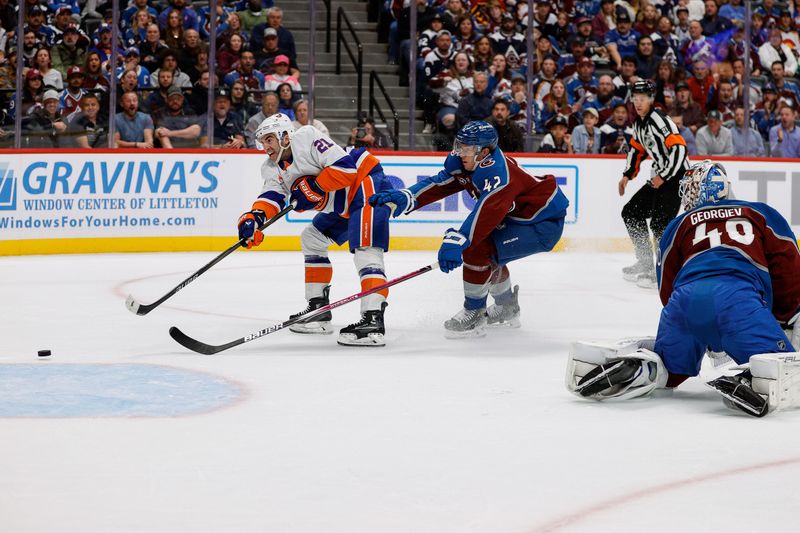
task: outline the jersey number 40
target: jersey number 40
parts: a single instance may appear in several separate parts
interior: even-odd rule
[[[740,218],[734,218],[725,221],[724,226],[724,230],[722,230],[722,221],[707,223],[706,222],[699,224],[696,228],[692,244],[697,245],[703,243],[703,241],[708,240],[708,248],[716,247],[724,244],[732,244],[732,241],[746,246],[751,244],[754,239],[753,226],[749,220]],[[713,227],[708,229],[708,223]]]

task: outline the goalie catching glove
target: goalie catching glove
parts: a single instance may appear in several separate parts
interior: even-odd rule
[[[315,178],[311,176],[306,176],[296,180],[292,186],[291,193],[291,202],[296,204],[295,210],[300,212],[310,210],[322,210],[327,203],[328,197],[328,193],[321,188],[317,183]]]
[[[241,215],[238,221],[238,231],[240,240],[244,239],[245,241],[242,246],[250,249],[261,244],[264,237],[262,231],[258,229],[267,221],[264,211],[258,210],[254,210]]]
[[[649,395],[655,388],[665,388],[668,377],[668,373],[660,357],[651,350],[654,344],[654,339],[650,337],[639,339],[624,339],[614,343],[574,342],[571,346],[566,376],[566,385],[569,391],[581,397],[598,400],[615,399],[627,399]]]

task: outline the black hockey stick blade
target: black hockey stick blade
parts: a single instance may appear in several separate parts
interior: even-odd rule
[[[188,285],[223,259],[245,244],[245,239],[240,239],[239,241],[221,253],[208,263],[195,272],[167,293],[153,303],[146,304],[136,301],[132,295],[128,295],[125,305],[128,310],[137,315],[142,316],[147,314]],[[277,214],[273,217],[266,221],[257,229],[260,231],[268,227],[294,209],[295,204],[291,203]]]
[[[221,345],[213,345],[207,344],[192,338],[185,334],[176,325],[169,328],[169,335],[177,342],[188,349],[204,355],[212,355],[246,342],[243,337],[229,343]]]
[[[169,331],[170,336],[177,342],[188,349],[204,355],[212,355],[286,328],[298,322],[310,321],[314,318],[338,307],[357,300],[408,280],[430,271],[438,268],[438,262],[431,264],[375,287],[349,296],[317,309],[310,313],[296,317],[249,334],[233,341],[219,345],[208,344],[197,340],[183,333],[179,328],[172,326]]]

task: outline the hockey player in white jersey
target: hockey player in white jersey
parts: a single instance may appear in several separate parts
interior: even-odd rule
[[[255,132],[256,146],[268,155],[261,168],[264,187],[251,209],[240,217],[238,224],[240,238],[246,239],[247,247],[259,246],[264,237],[258,227],[285,207],[287,201],[296,202],[295,211],[317,210],[317,214],[301,235],[301,246],[305,263],[305,296],[309,305],[291,318],[311,312],[328,304],[332,270],[327,248],[334,242],[341,246],[348,241],[361,282],[361,290],[368,290],[386,282],[383,253],[388,250],[390,209],[384,206],[372,207],[366,201],[372,194],[391,188],[376,157],[363,149],[355,149],[348,153],[320,131],[309,125],[295,130],[290,119],[281,113],[266,118]],[[343,345],[381,346],[385,344],[384,312],[388,290],[382,290],[361,300],[362,320],[340,330],[338,342]],[[313,322],[297,323],[289,329],[293,332],[311,334],[331,334],[331,312],[320,315]]]

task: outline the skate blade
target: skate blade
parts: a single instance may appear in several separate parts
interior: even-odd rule
[[[300,323],[290,326],[289,330],[294,333],[303,334],[307,334],[328,335],[333,333],[333,329],[330,324],[330,322],[311,322],[307,323]]]
[[[385,339],[383,334],[377,333],[371,333],[366,337],[359,339],[355,334],[348,333],[344,334],[340,334],[337,343],[343,346],[355,346],[378,347],[385,346]]]
[[[635,283],[638,279],[639,273],[631,274],[627,274],[623,273],[623,279],[626,281]]]
[[[445,330],[445,338],[454,340],[459,339],[474,338],[478,338],[486,336],[486,332],[484,328],[478,328],[470,330],[464,331],[459,331]]]
[[[488,322],[486,327],[493,329],[513,328],[515,329],[521,327],[521,322],[518,316],[509,320],[500,321],[496,322]]]
[[[636,283],[637,287],[645,289],[657,289],[657,283],[653,281],[637,281]]]

